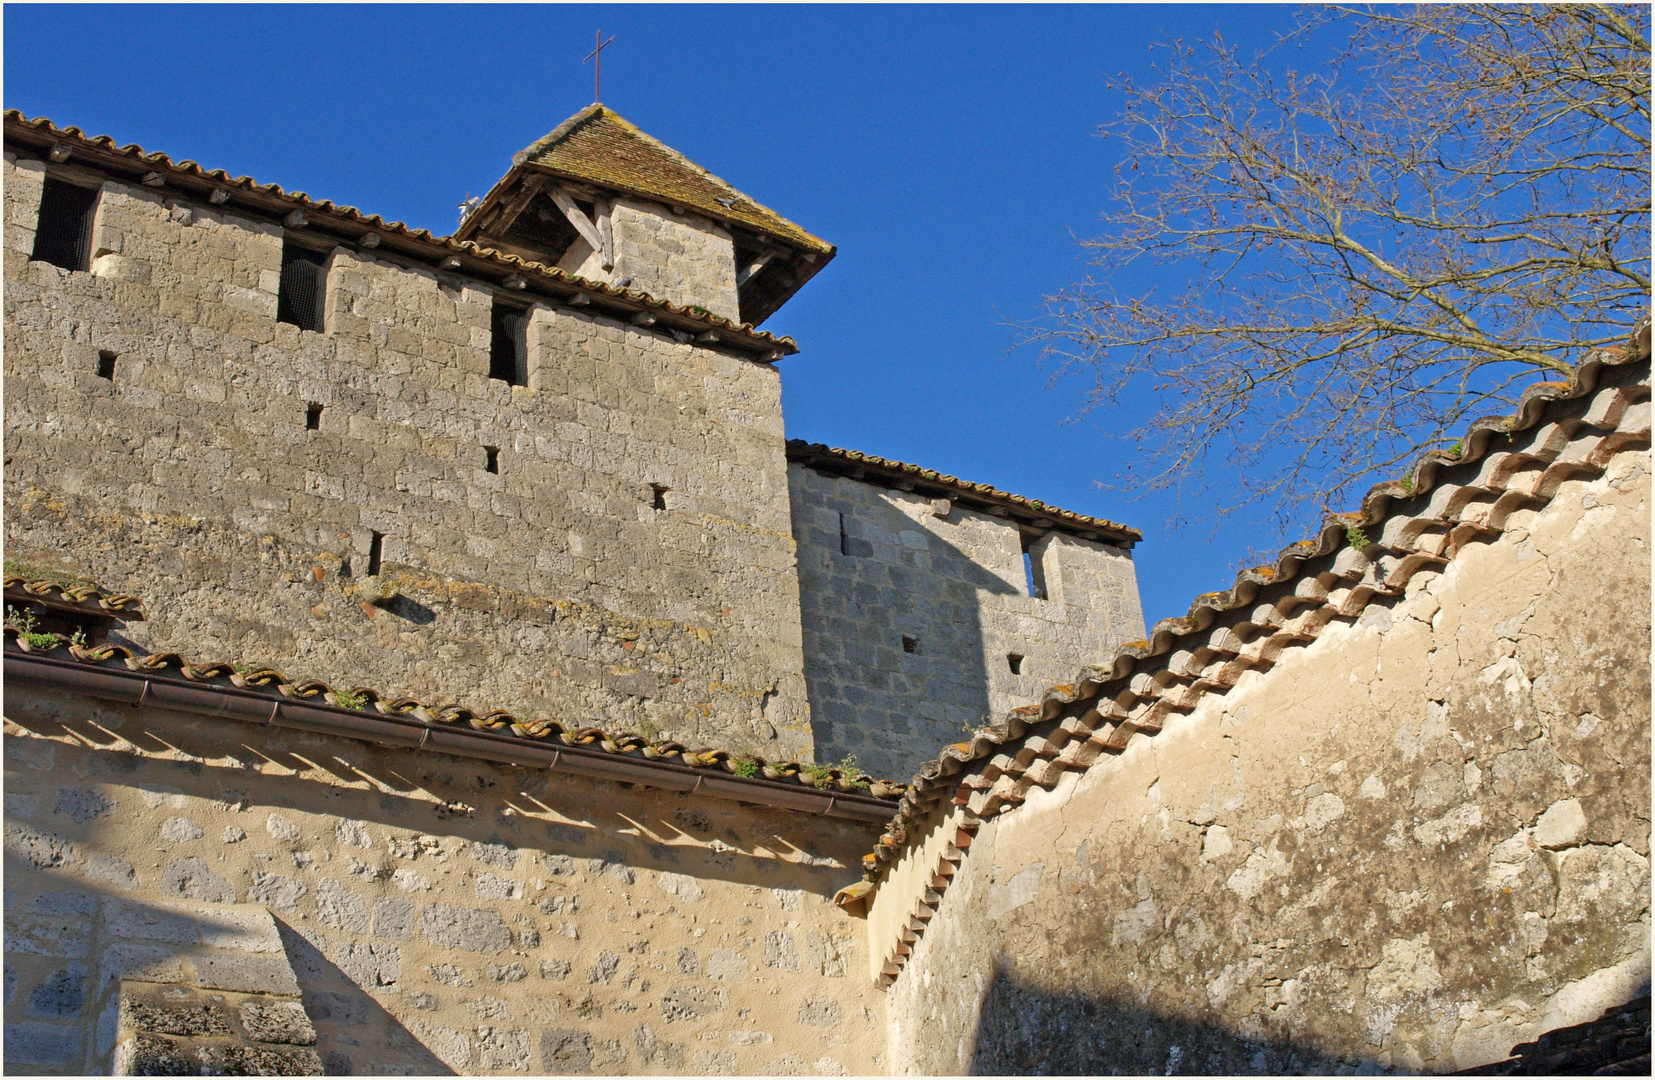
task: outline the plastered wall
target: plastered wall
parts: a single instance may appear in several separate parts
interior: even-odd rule
[[[1048,599],[1030,598],[1019,531],[1013,522],[926,497],[823,473],[794,463],[788,469],[801,585],[805,666],[819,760],[837,760],[849,752],[875,774],[904,777],[970,729],[1038,697],[1047,686],[1071,680],[1079,670],[1144,633],[1132,560],[1126,551],[1053,532],[1035,543],[1032,552],[1044,569]],[[1011,670],[1012,654],[1022,657],[1019,675]]]
[[[892,1066],[896,1072],[1235,1073],[1444,1072],[1494,1061],[1541,1032],[1595,1018],[1650,979],[1650,479],[1648,451],[1620,453],[1597,481],[1566,481],[1544,511],[1517,511],[1498,541],[1466,547],[1442,572],[1416,575],[1402,601],[1325,629],[1318,640],[1145,737],[982,827],[890,995]],[[877,905],[912,901],[880,892]]]
[[[5,719],[6,1071],[72,1073],[106,1067],[116,1033],[114,982],[200,983],[201,953],[224,953],[225,941],[199,942],[191,926],[224,923],[227,912],[269,910],[280,936],[279,950],[240,934],[244,955],[217,956],[221,989],[283,993],[280,980],[295,978],[323,1065],[334,1074],[858,1074],[884,1071],[884,997],[860,975],[868,963],[858,926],[830,903],[834,890],[854,879],[875,827],[472,761],[93,702],[53,692],[8,688]]]
[[[95,577],[105,587],[144,596],[153,617],[128,631],[134,642],[277,666],[294,675],[483,707],[522,709],[782,759],[811,756],[777,374],[773,369],[571,309],[542,306],[530,313],[528,387],[488,379],[491,293],[470,283],[346,248],[331,249],[323,333],[276,322],[282,230],[135,187],[103,184],[90,274],[29,262],[44,165],[7,156],[5,167],[6,542],[8,559]],[[374,533],[381,534],[383,581],[364,591]],[[113,379],[97,376],[99,351],[116,353]],[[305,429],[309,406],[320,405],[319,430]],[[487,447],[497,448],[498,473],[487,471]]]

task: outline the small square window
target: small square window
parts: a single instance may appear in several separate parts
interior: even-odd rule
[[[917,654],[920,652],[919,643],[919,639],[915,636],[904,635],[901,640],[903,651],[909,654]]]
[[[108,380],[113,380],[117,357],[116,353],[102,349],[98,354],[97,371],[98,377]]]
[[[1015,675],[1019,675],[1024,674],[1025,655],[1013,653],[1008,653],[1007,656],[1008,665],[1011,673]]]
[[[321,332],[323,328],[323,305],[325,289],[327,256],[320,252],[287,242],[283,248],[282,265],[278,297],[278,321],[294,325],[303,330]]]
[[[306,411],[306,423],[305,425],[307,430],[319,430],[320,420],[324,407],[320,404],[316,403],[308,403]]]
[[[86,271],[89,267],[93,226],[99,193],[97,189],[83,187],[48,177],[44,182],[32,258],[73,271]]]
[[[651,484],[652,496],[652,505],[655,510],[667,510],[665,495],[672,489],[658,484]]]

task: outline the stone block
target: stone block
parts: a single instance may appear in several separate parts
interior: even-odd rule
[[[261,1042],[307,1046],[316,1044],[317,1037],[314,1027],[299,1001],[250,1002],[240,1005],[239,1013],[242,1027],[251,1038]]]
[[[297,996],[300,990],[292,968],[285,958],[221,953],[193,953],[188,958],[195,975],[195,984],[205,988],[253,993],[272,993]]]
[[[432,943],[449,948],[458,948],[473,952],[490,953],[503,951],[512,945],[512,935],[497,910],[489,909],[470,909],[441,904],[433,904],[424,906],[421,913],[421,931]]]
[[[77,1027],[28,1022],[8,1023],[4,1025],[4,1060],[7,1066],[36,1066],[66,1068],[78,1065],[81,1054],[81,1030]]]
[[[56,916],[43,916],[8,912],[5,917],[5,951],[74,959],[86,959],[90,953],[91,925],[87,921]]]

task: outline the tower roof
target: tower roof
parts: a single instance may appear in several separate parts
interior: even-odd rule
[[[714,218],[746,226],[793,245],[822,254],[832,253],[835,247],[794,224],[644,132],[599,102],[592,104],[564,122],[547,135],[513,157],[516,165],[531,164],[572,178],[690,208]]]
[[[556,261],[559,237],[537,234],[538,209],[551,205],[535,188],[563,186],[567,191],[594,188],[645,199],[716,221],[729,231],[735,246],[742,322],[756,325],[776,310],[835,255],[835,247],[759,203],[597,102],[582,110],[513,157],[513,166],[459,225],[454,237],[521,254],[532,250],[538,259]]]

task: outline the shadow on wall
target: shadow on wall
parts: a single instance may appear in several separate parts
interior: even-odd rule
[[[992,717],[979,595],[1022,595],[1022,591],[978,564],[972,555],[924,529],[871,485],[809,472],[802,486],[792,470],[794,534],[799,541],[800,598],[805,674],[817,762],[835,762],[853,753],[859,766],[875,776],[905,779],[946,745],[958,741]]]
[[[352,1075],[376,1071],[386,1050],[390,1051],[406,1075],[455,1075],[454,1070],[441,1061],[352,978],[330,961],[308,939],[279,917],[275,923],[300,984],[302,1004],[317,1030],[319,1050],[327,1075]],[[364,967],[372,967],[372,957],[365,957]]]
[[[535,850],[555,878],[569,859],[584,860],[593,873],[605,872],[630,883],[635,869],[768,888],[779,883],[827,898],[860,876],[860,867],[824,855],[819,819],[785,810],[768,811],[650,788],[643,802],[660,810],[647,818],[592,806],[593,789],[624,791],[627,786],[551,772],[491,766],[464,759],[405,751],[374,752],[356,743],[323,741],[312,746],[334,745],[352,757],[300,753],[242,742],[243,725],[181,717],[161,734],[146,730],[147,715],[86,701],[95,718],[85,722],[33,715],[21,694],[8,702],[8,720],[44,736],[74,735],[80,746],[57,745],[60,764],[102,783],[131,785],[153,793],[164,791],[203,800],[246,799],[261,812],[280,807],[313,808],[327,814],[404,833],[431,833],[469,844]],[[838,845],[861,850],[877,835],[878,826],[845,821]],[[248,762],[266,761],[280,768],[276,775],[206,763],[231,757]],[[158,756],[145,757],[99,746],[112,742],[114,725],[135,747]],[[494,805],[492,813],[464,803],[440,801],[435,792]],[[312,768],[328,772],[345,788],[305,777]],[[188,756],[180,762],[159,756],[175,749]],[[114,718],[109,729],[97,723],[97,713]],[[564,820],[543,820],[550,811]]]
[[[1023,983],[999,964],[981,1006],[969,1070],[972,1075],[1098,1075],[1379,1074],[1374,1063],[1343,1062],[1305,1047],[1239,1038],[1236,1034],[1201,1023],[1158,1015],[1131,1001],[1051,992]]]

